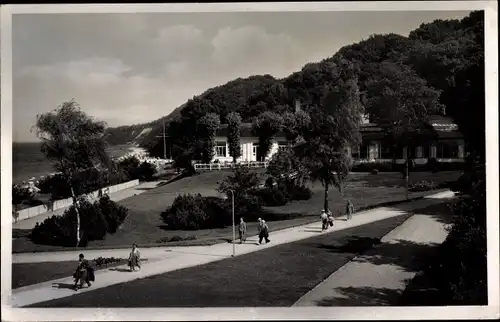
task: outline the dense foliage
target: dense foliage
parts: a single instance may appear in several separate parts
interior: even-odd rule
[[[229,154],[233,159],[233,163],[236,163],[236,161],[242,154],[240,142],[240,138],[241,116],[238,114],[240,113],[232,112],[225,116],[228,124],[227,143],[228,141]]]
[[[81,217],[80,242],[80,246],[86,246],[89,241],[104,239],[107,233],[113,234],[128,214],[128,210],[109,199],[109,197],[105,196],[96,201],[91,202],[83,198],[79,199],[79,209]],[[75,206],[72,206],[60,216],[55,215],[44,220],[41,224],[37,224],[33,229],[31,233],[31,238],[34,243],[69,247],[74,245],[76,238],[76,217]]]
[[[375,35],[357,43],[343,47],[333,56],[316,63],[309,63],[300,70],[283,79],[276,79],[268,75],[236,79],[223,85],[212,88],[188,101],[168,117],[168,134],[172,143],[172,153],[185,164],[202,154],[195,129],[199,119],[209,112],[220,115],[222,124],[227,124],[227,115],[232,112],[240,113],[243,123],[253,123],[264,111],[282,114],[293,112],[295,100],[300,100],[305,111],[320,106],[324,96],[325,89],[336,85],[340,67],[338,61],[343,60],[352,62],[358,82],[361,99],[370,115],[377,119],[381,117],[375,107],[392,98],[401,101],[416,97],[423,102],[424,115],[439,109],[442,103],[447,115],[452,117],[466,135],[467,146],[476,151],[479,156],[484,155],[484,134],[473,129],[484,128],[484,108],[474,109],[475,113],[470,113],[470,106],[484,106],[484,49],[483,12],[477,11],[461,20],[438,20],[420,26],[407,37],[394,34]],[[152,155],[162,156],[164,146],[160,138],[154,138],[162,133],[161,122],[151,122],[152,131],[141,139],[142,145],[148,148]],[[109,130],[115,141],[124,128]],[[419,106],[410,107],[410,112],[419,114],[423,111]],[[380,87],[392,89],[378,96]],[[401,80],[392,83],[387,87],[387,80]],[[137,125],[129,130],[138,132]],[[130,141],[124,137],[123,143]]]

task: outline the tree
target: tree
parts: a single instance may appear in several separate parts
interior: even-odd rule
[[[429,135],[428,128],[429,116],[442,110],[442,106],[439,102],[440,91],[434,89],[428,86],[425,80],[419,77],[414,70],[403,64],[388,62],[370,65],[372,72],[370,77],[366,82],[366,110],[371,120],[376,123],[385,125],[386,134],[397,147],[406,147],[405,164],[405,178],[406,194],[408,199],[408,173],[409,167],[408,148]]]
[[[220,125],[220,119],[218,115],[214,113],[208,113],[199,120],[199,126],[200,136],[203,143],[202,162],[205,163],[210,163],[215,155],[215,137],[218,129]]]
[[[41,150],[48,159],[52,161],[55,169],[62,174],[62,175],[69,184],[77,219],[76,228],[76,248],[80,243],[80,217],[78,196],[75,193],[75,188],[73,185],[73,177],[79,173],[94,168],[108,168],[112,165],[106,150],[107,147],[104,138],[106,126],[104,122],[94,120],[82,111],[76,101],[72,100],[62,103],[59,107],[53,111],[39,115],[37,115],[37,120],[35,126],[37,136],[42,141]]]
[[[277,114],[273,112],[266,111],[259,115],[252,125],[252,132],[258,137],[259,143],[257,151],[257,160],[265,160],[270,151],[272,144],[273,140],[282,127],[282,122],[281,117]]]
[[[13,216],[13,219],[17,222],[19,215],[19,205],[23,203],[23,201],[28,201],[34,198],[34,193],[30,188],[26,187],[22,187],[16,184],[12,186],[12,202],[13,208],[12,212]]]
[[[315,109],[311,114],[311,125],[304,133],[304,143],[296,147],[297,154],[305,160],[312,179],[320,181],[324,188],[324,210],[329,212],[328,199],[330,186],[336,187],[342,196],[346,180],[353,163],[348,147],[358,146],[361,140],[360,130],[362,106],[360,100],[360,95],[356,79],[350,77],[345,80],[341,78],[336,85],[327,90],[322,103],[323,107]]]
[[[229,154],[233,159],[233,163],[236,163],[237,158],[239,158],[242,154],[240,143],[240,137],[241,117],[239,113],[235,112],[230,112],[226,117],[227,122],[228,126],[227,141],[228,139]]]
[[[309,177],[308,169],[302,158],[297,158],[293,150],[291,149],[283,149],[274,154],[270,161],[266,171],[279,185],[283,184],[288,187],[297,186],[304,186]]]
[[[477,130],[485,128],[485,109],[484,44],[484,11],[475,11],[460,21],[456,20],[438,20],[428,24],[424,24],[410,33],[410,38],[414,39],[416,43],[407,60],[408,64],[433,87],[442,91],[440,100],[446,107],[446,115],[450,116],[459,127],[464,136],[468,150],[479,157],[483,162],[485,157],[485,142],[484,133]],[[470,107],[477,107],[472,112]]]

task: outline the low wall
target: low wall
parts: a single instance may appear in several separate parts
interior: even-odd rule
[[[30,218],[45,213],[61,209],[68,207],[73,204],[72,198],[65,198],[67,199],[56,200],[50,204],[46,204],[21,210],[18,213],[18,220],[22,220]],[[126,182],[120,184],[107,187],[101,189],[102,194],[110,194],[130,188],[139,185],[139,180],[133,180]],[[94,200],[99,198],[99,190],[97,190],[86,195],[90,200]]]

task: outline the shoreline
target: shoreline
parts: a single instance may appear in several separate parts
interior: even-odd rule
[[[27,184],[29,180],[34,177],[34,181],[39,180],[42,176],[46,177],[51,174],[57,173],[50,163],[50,161],[41,157],[41,152],[34,149],[32,150],[28,150],[24,153],[19,151],[13,159],[12,170],[12,184],[22,184],[24,180]],[[140,152],[145,150],[137,145],[108,145],[109,155],[116,158],[127,154]],[[27,160],[33,159],[32,154],[37,156],[38,162],[30,162],[20,161],[24,158],[21,156],[25,155]],[[25,145],[35,145],[37,144],[36,143],[30,142]],[[25,143],[18,143],[14,142],[15,145],[21,145]]]

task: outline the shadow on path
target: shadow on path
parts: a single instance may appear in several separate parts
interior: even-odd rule
[[[108,270],[112,271],[123,272],[131,272],[131,270],[127,268],[111,268]]]
[[[52,286],[53,288],[64,289],[75,289],[74,284],[62,283],[53,283]]]
[[[344,287],[335,289],[344,297],[333,297],[320,300],[315,303],[319,306],[387,306],[397,302],[402,293],[402,291],[386,288],[360,287]]]
[[[364,237],[357,236],[353,236],[348,238],[346,242],[338,246],[334,245],[320,244],[316,247],[328,250],[335,253],[352,253],[357,254],[367,250],[376,245],[380,244],[380,238]]]

